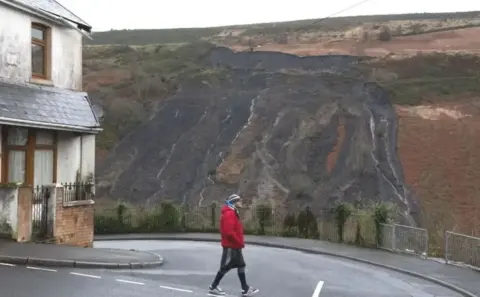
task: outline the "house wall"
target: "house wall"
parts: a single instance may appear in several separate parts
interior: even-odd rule
[[[6,229],[5,227],[9,227],[11,231],[11,235],[15,236],[17,231],[17,224],[18,202],[18,188],[0,188],[0,223],[2,229]]]
[[[89,176],[94,174],[95,164],[95,135],[85,134],[81,135],[73,132],[58,132],[57,161],[57,183],[64,183],[75,182],[77,179],[77,172],[80,172],[82,180],[86,181],[89,177]]]
[[[31,82],[31,22],[37,22],[51,27],[51,83],[56,87],[75,90],[82,90],[82,36],[78,31],[66,27],[62,27],[7,6],[0,3],[0,77],[2,77],[22,82]]]

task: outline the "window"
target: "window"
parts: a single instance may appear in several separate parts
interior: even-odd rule
[[[39,24],[33,23],[31,30],[31,47],[32,77],[45,79],[48,78],[49,64],[50,47],[49,40],[49,36],[50,36],[48,27]]]
[[[3,166],[2,171],[2,182],[6,183],[15,182],[19,182],[25,185],[46,185],[56,182],[56,136],[55,132],[46,130],[29,129],[21,127],[11,127],[5,126],[3,133],[4,144],[3,149],[3,155],[7,159],[2,162]]]

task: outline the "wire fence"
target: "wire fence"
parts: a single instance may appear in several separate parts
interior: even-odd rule
[[[445,232],[445,259],[446,263],[454,264],[459,263],[468,265],[473,267],[480,268],[480,238],[478,237],[470,236],[449,231]]]
[[[380,224],[380,231],[381,236],[377,248],[398,252],[420,255],[426,257],[428,253],[429,241],[428,233],[427,229],[419,228],[397,224]]]
[[[375,248],[427,257],[430,248],[429,233],[427,229],[403,225],[390,222],[379,222],[375,215],[379,209],[354,209],[343,218],[333,209],[312,210],[308,208],[302,209],[273,208],[262,205],[241,209],[240,214],[246,234],[283,236],[288,237],[308,238]],[[144,208],[128,207],[122,204],[114,208],[95,209],[95,234],[104,234],[166,232],[218,232],[220,220],[221,206],[214,204],[208,206],[191,208],[187,206],[179,206],[169,203],[164,203],[152,207]],[[445,262],[452,264],[461,263],[480,268],[480,238],[446,231],[444,240]]]
[[[340,242],[370,247],[376,247],[376,231],[374,219],[371,212],[362,210],[352,212],[340,225],[333,211],[328,209],[313,211],[308,208],[296,210],[280,208],[270,208],[260,205],[243,209],[240,212],[246,234],[269,235],[318,239],[336,242]],[[100,234],[143,232],[218,232],[221,206],[217,205],[191,208],[186,206],[180,207],[166,203],[145,209],[122,206],[112,209],[96,209],[95,218],[95,233]]]

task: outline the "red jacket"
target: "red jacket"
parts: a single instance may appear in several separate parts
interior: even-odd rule
[[[244,248],[244,231],[242,223],[236,210],[228,205],[226,205],[222,208],[221,213],[220,223],[221,243],[222,247],[228,248],[239,249]]]

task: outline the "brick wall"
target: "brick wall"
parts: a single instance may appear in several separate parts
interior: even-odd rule
[[[62,244],[86,247],[90,247],[93,245],[94,221],[94,213],[93,206],[94,202],[91,200],[66,202],[63,201],[64,193],[63,187],[55,187],[55,207],[54,222],[54,237],[57,244]]]

